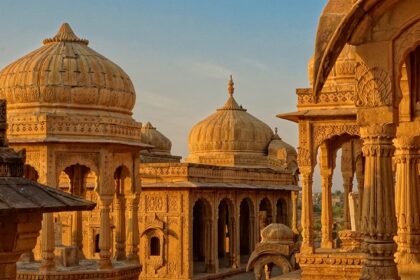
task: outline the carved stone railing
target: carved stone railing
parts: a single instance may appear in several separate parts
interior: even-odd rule
[[[327,88],[317,96],[313,95],[312,89],[308,88],[301,88],[296,91],[298,102],[298,108],[303,107],[322,106],[326,106],[330,105],[332,106],[343,105],[354,106],[355,98],[355,93],[354,88],[350,87],[340,89],[338,88]]]

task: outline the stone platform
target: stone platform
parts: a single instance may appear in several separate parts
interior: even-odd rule
[[[70,280],[84,279],[97,280],[103,279],[122,280],[138,280],[141,269],[139,265],[135,265],[117,261],[113,262],[113,268],[109,269],[99,270],[97,261],[93,260],[81,260],[78,266],[66,267],[58,266],[54,272],[39,272],[40,262],[21,263],[17,263],[17,280],[59,280],[63,279]]]

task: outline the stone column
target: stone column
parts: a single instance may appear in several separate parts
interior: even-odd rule
[[[333,248],[333,231],[332,229],[333,225],[332,202],[332,174],[331,170],[321,170],[322,188],[322,198],[321,221],[321,230],[322,234],[321,243],[321,248],[329,248],[329,249]]]
[[[213,258],[214,264],[214,273],[217,273],[219,270],[219,266],[218,249],[219,245],[218,234],[218,208],[216,205],[213,210],[213,216],[214,218],[212,222],[213,228],[212,226],[211,238],[211,242],[212,246],[210,249],[212,254],[211,255],[212,260]]]
[[[299,234],[298,225],[298,220],[297,222],[298,216],[297,210],[298,202],[298,191],[292,191],[291,194],[292,208],[291,227],[292,231],[297,235]]]
[[[84,258],[83,251],[82,221],[82,212],[80,211],[75,211],[73,212],[72,213],[72,230],[71,241],[71,245],[77,248],[78,256],[79,259]]]
[[[343,180],[344,200],[343,214],[344,222],[344,230],[351,230],[350,214],[349,209],[349,195],[351,191],[352,193],[354,172],[353,163],[353,147],[352,140],[343,144],[342,149],[341,168]]]
[[[40,271],[44,272],[53,271],[55,270],[54,254],[55,246],[54,222],[53,213],[44,213],[42,222],[41,241],[41,262]]]
[[[333,224],[332,201],[332,180],[334,164],[333,159],[332,153],[330,145],[323,143],[320,147],[320,171],[322,183],[322,198],[321,221],[321,231],[322,235],[321,240],[321,248],[326,248],[330,249],[333,248]]]
[[[302,232],[302,238],[301,253],[314,253],[314,248],[313,215],[312,189],[313,179],[313,168],[310,166],[300,166],[301,177],[302,187],[302,212],[301,216]]]
[[[234,219],[235,218],[231,217],[230,218],[228,222],[229,240],[229,248],[230,260],[230,264],[232,268],[237,268],[238,266],[238,259],[240,259],[240,256],[238,255],[237,246],[237,240],[238,242],[236,231]],[[231,214],[235,214],[233,213],[228,213]]]
[[[363,265],[362,270],[361,279],[398,279],[397,267],[394,261],[394,253],[396,249],[396,245],[393,239],[396,232],[396,222],[394,192],[392,165],[392,159],[394,148],[392,141],[395,136],[395,127],[392,125],[371,125],[360,129],[363,142],[363,153],[365,157],[365,183],[363,204],[362,211],[361,230],[364,235],[364,239],[363,250],[366,254],[366,259]]]
[[[356,160],[355,165],[356,174],[357,186],[359,195],[358,195],[359,215],[358,219],[360,223],[362,213],[361,208],[362,210],[364,191],[364,168],[363,159],[364,158],[360,157]]]
[[[343,192],[344,200],[343,210],[344,220],[344,229],[349,230],[351,229],[350,215],[349,206],[349,195],[352,190],[353,186],[353,177],[348,174],[343,173],[343,184],[344,194]]]
[[[129,262],[134,263],[139,263],[139,231],[138,214],[139,194],[133,194],[127,201],[128,214],[129,220],[128,219],[127,244],[127,248],[128,254],[127,258]]]
[[[110,195],[101,195],[100,200],[100,231],[99,244],[100,254],[99,269],[107,269],[112,268],[111,257],[111,237],[110,214],[110,204],[112,203],[113,197]]]
[[[115,228],[115,251],[114,258],[117,260],[126,260],[125,247],[126,238],[125,215],[125,199],[124,195],[120,193],[116,195],[114,207],[116,215]]]
[[[396,209],[398,225],[398,233],[396,240],[398,247],[396,258],[398,264],[420,264],[420,193],[417,169],[416,164],[420,156],[418,152],[418,147],[419,137],[411,136],[400,136],[395,140],[396,150],[395,156],[396,166]]]
[[[250,248],[251,254],[254,251],[255,247],[257,241],[256,240],[255,233],[256,221],[255,217],[251,211],[250,214]]]

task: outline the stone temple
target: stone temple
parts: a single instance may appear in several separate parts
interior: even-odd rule
[[[0,222],[1,226],[0,257],[0,276],[4,279],[206,279],[254,279],[245,270],[254,270],[255,279],[269,279],[276,268],[285,274],[275,279],[420,279],[420,0],[329,0],[320,16],[313,57],[308,64],[309,88],[297,88],[297,110],[278,114],[278,118],[296,123],[299,135],[297,150],[282,140],[281,135],[238,104],[232,77],[228,80],[226,103],[193,126],[188,137],[189,155],[184,159],[171,153],[172,141],[149,122],[138,122],[131,116],[137,95],[129,76],[120,67],[89,47],[89,41],[76,36],[68,24],[63,24],[56,35],[43,41],[44,45],[0,70],[0,182]],[[343,179],[343,217],[334,216],[333,176],[338,173]],[[315,214],[314,173],[318,171],[321,178],[320,215]],[[338,230],[335,222],[341,218],[344,226]],[[50,200],[41,200],[43,189]],[[341,161],[341,170],[336,170],[337,158]],[[315,220],[320,218],[319,233]],[[38,192],[31,199],[30,190]]]

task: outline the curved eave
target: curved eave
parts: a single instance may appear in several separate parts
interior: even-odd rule
[[[354,5],[348,13],[344,16],[335,29],[333,28],[330,30],[334,30],[332,34],[317,34],[317,46],[315,52],[315,57],[318,58],[314,66],[314,79],[313,83],[314,85],[313,92],[315,96],[321,91],[336,60],[346,44],[352,37],[358,27],[367,14],[376,6],[379,4],[383,5],[391,3],[395,3],[396,0],[360,0],[354,4]],[[325,48],[318,48],[318,41],[322,40],[321,35],[330,38]]]

